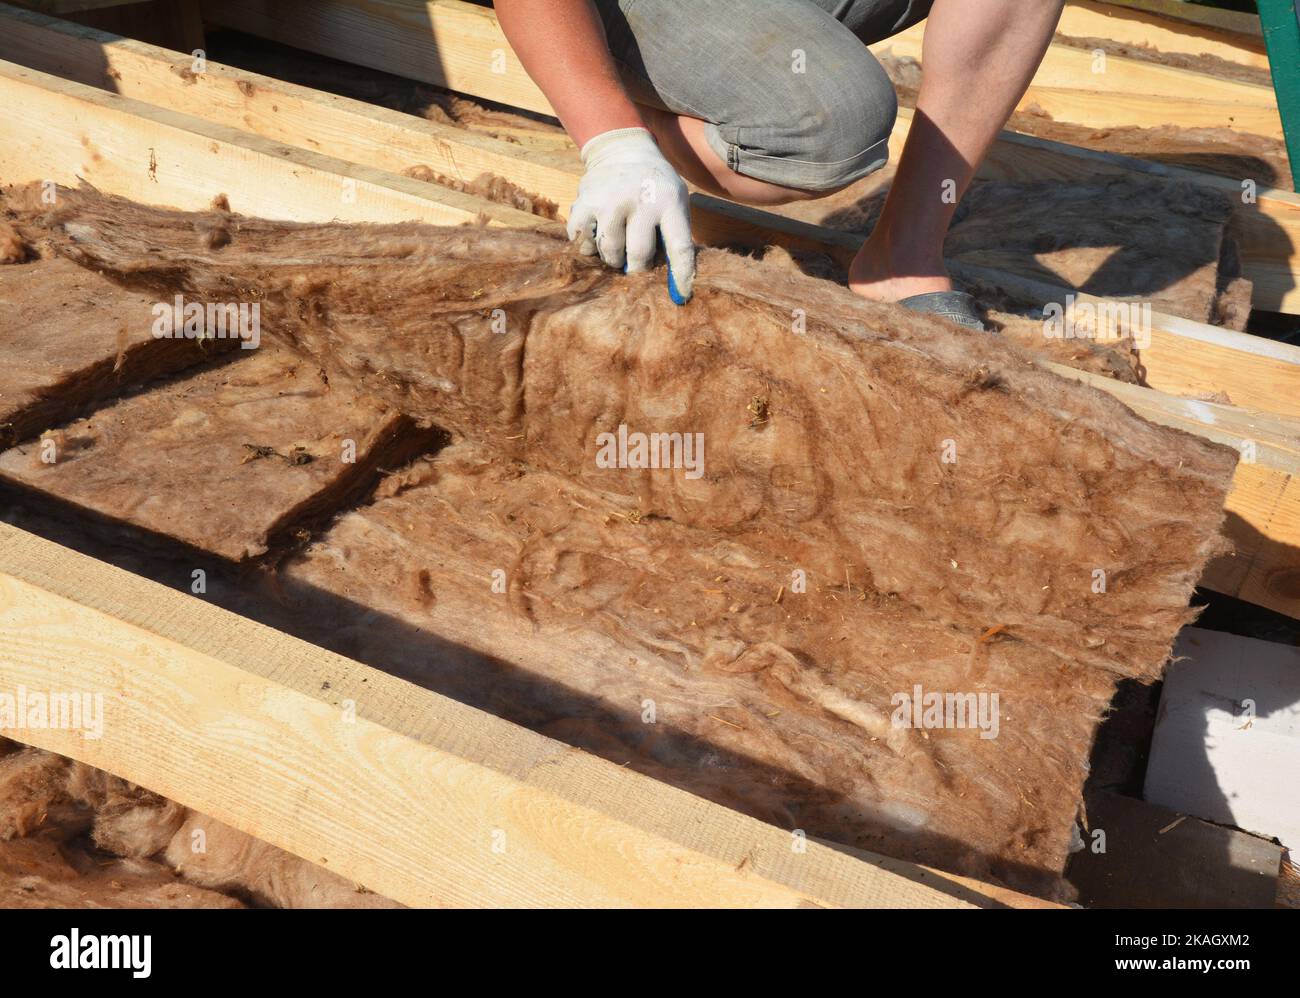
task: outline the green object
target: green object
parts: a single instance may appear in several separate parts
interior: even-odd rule
[[[1300,191],[1300,19],[1297,15],[1296,0],[1256,0],[1268,54],[1272,78],[1284,131],[1293,180]]]

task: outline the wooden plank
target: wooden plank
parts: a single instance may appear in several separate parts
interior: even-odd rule
[[[525,72],[499,28],[493,9],[455,0],[367,0],[362,4],[339,0],[203,0],[203,14],[207,21],[316,53],[482,97],[530,111],[553,114],[549,102]]]
[[[0,676],[2,688],[103,694],[103,738],[89,739],[73,728],[23,729],[20,739],[107,770],[410,905],[623,905],[831,907],[843,906],[964,907],[988,902],[963,884],[907,864],[860,861],[650,779],[5,524],[0,526]]]
[[[524,155],[520,146],[474,132],[207,61],[198,64],[188,55],[68,22],[0,4],[0,58],[34,69],[290,145],[396,173],[421,164],[458,181],[471,182],[484,172],[509,177],[518,185],[567,208],[575,196],[583,167],[575,149],[562,153],[531,149]]]
[[[22,6],[48,14],[69,18],[80,23],[118,32],[189,52],[204,49],[205,37],[199,0],[15,0]]]
[[[1257,15],[1187,2],[1187,0],[1108,0],[1108,5],[1156,14],[1162,17],[1185,23],[1207,26],[1248,37],[1259,38],[1262,33]]]
[[[262,0],[205,0],[205,15],[216,22],[317,53],[394,73],[548,115],[553,111],[513,55],[490,10],[451,0],[387,0],[359,5],[343,0],[272,3]],[[1263,309],[1300,313],[1300,198],[1291,193],[1259,187],[1254,204],[1243,204],[1233,225],[1241,243],[1244,274],[1254,282],[1254,305]],[[1242,185],[1231,180],[1004,132],[978,175],[992,179],[1080,179],[1091,174],[1133,172],[1186,179],[1223,191],[1235,202],[1242,202]],[[1189,72],[1190,78],[1162,86],[1178,94],[1165,100],[1174,106],[1143,115],[1143,124],[1178,123],[1160,116],[1197,104],[1186,98],[1209,77]],[[900,149],[912,116],[902,109],[891,143],[891,155]],[[1096,98],[1103,104],[1142,103],[1145,98],[1111,92]],[[1056,109],[1065,113],[1071,101],[1088,100],[1066,92]],[[1265,110],[1281,137],[1275,103]],[[444,66],[442,52],[458,53],[454,67]]]
[[[1101,62],[1090,51],[1055,43],[1050,45],[1018,109],[1040,108],[1054,119],[1095,128],[1175,126],[1190,128],[1229,128],[1281,139],[1283,132],[1273,89],[1265,85],[1221,78],[1211,74],[1110,54]],[[924,22],[869,47],[876,53],[921,60]]]
[[[1269,468],[1243,463],[1237,467],[1232,490],[1224,506],[1228,516],[1224,531],[1236,549],[1236,555],[1225,556],[1211,563],[1202,577],[1202,584],[1211,589],[1300,618],[1300,475],[1279,473]]]
[[[230,192],[232,210],[265,217],[299,221],[343,220],[381,222],[417,219],[436,224],[460,224],[486,216],[491,224],[535,227],[542,221],[538,217],[436,186],[309,151],[296,149],[244,132],[0,61],[0,102],[7,110],[0,118],[0,180],[9,184],[48,181],[75,186],[82,180],[132,199],[190,210],[205,210],[215,196]]]
[[[1065,7],[1058,28],[1059,33],[1075,37],[1110,39],[1124,44],[1148,47],[1159,52],[1194,56],[1209,55],[1252,68],[1268,70],[1269,65],[1264,46],[1258,35],[1248,36],[1213,26],[1174,20],[1153,12],[1112,3],[1100,3],[1089,0],[1071,0]]]

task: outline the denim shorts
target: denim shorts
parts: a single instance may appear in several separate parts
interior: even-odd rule
[[[705,121],[708,145],[737,173],[790,188],[823,192],[838,189],[886,165],[888,141],[897,114],[897,98],[888,76],[866,47],[926,18],[933,0],[595,0],[615,61],[634,99]]]

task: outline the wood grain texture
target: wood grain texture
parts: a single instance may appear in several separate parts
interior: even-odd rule
[[[1173,20],[1158,13],[1111,3],[1100,3],[1089,0],[1071,0],[1065,7],[1058,29],[1063,34],[1076,37],[1111,39],[1120,43],[1148,47],[1159,52],[1189,55],[1210,55],[1252,68],[1267,69],[1269,64],[1264,46],[1257,33],[1252,37],[1228,31],[1220,27]]]
[[[1109,0],[1107,5],[1155,14],[1178,23],[1185,23],[1212,27],[1249,38],[1261,38],[1260,22],[1257,15],[1192,3],[1187,0]]]
[[[0,176],[8,185],[47,180],[75,187],[81,180],[143,202],[195,210],[206,209],[217,195],[228,193],[233,211],[297,221],[396,221],[416,219],[435,224],[460,224],[486,216],[491,224],[534,226],[542,221],[535,216],[404,177],[281,144],[245,132],[0,61],[0,99],[7,111],[0,119]]]
[[[331,0],[203,0],[204,17],[211,22],[338,59],[479,96],[489,89],[497,101],[524,110],[553,114],[549,102],[525,72],[502,33],[492,9],[454,0],[372,0],[360,3]]]
[[[1230,128],[1281,139],[1282,126],[1274,94],[1270,86],[1226,79],[1207,73],[1111,54],[1098,61],[1092,52],[1055,42],[1048,49],[1018,109],[1040,108],[1054,119],[1097,128],[1172,125],[1188,128]],[[873,52],[921,61],[924,22],[870,46]]]
[[[0,676],[3,686],[104,694],[104,736],[93,740],[71,730],[24,729],[20,739],[110,771],[410,905],[899,906],[966,907],[994,902],[954,879],[896,862],[859,861],[813,842],[794,849],[792,835],[632,772],[7,525],[0,525]]]

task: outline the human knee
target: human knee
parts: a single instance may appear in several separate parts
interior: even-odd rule
[[[840,189],[883,167],[887,163],[889,139],[897,117],[897,96],[885,71],[865,47],[849,36],[856,49],[850,52],[810,53],[805,64],[774,97],[782,102],[781,112],[771,117],[767,126],[739,129],[734,142],[723,143],[730,168],[754,178],[819,197]]]

